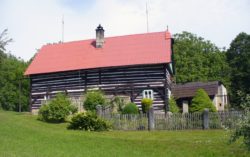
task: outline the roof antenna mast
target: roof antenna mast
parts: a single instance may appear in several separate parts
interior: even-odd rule
[[[62,16],[62,40],[61,38],[63,44],[64,40],[64,13]]]
[[[147,30],[147,34],[149,31],[148,18],[148,6],[146,1],[146,18]]]

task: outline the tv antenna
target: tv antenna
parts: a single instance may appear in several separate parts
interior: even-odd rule
[[[63,44],[64,40],[64,13],[62,16],[62,40],[61,38]]]
[[[148,19],[148,6],[146,1],[146,18],[147,30],[147,34],[149,32],[149,28]]]

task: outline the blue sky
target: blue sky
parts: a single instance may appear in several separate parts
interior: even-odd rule
[[[146,33],[146,17],[145,4],[148,3],[149,17],[149,32],[165,31],[168,25],[172,34],[187,31],[191,32],[210,40],[220,47],[229,47],[230,43],[237,34],[243,31],[250,34],[250,0],[170,0],[21,0],[0,0],[0,32],[8,27],[9,36],[14,39],[14,42],[9,44],[6,51],[11,53],[26,60],[30,59],[43,44],[57,42],[61,40],[62,28],[62,15],[64,15],[65,26],[64,31],[65,41],[70,41],[87,39],[95,37],[95,29],[98,24],[103,24],[105,31],[105,36],[114,36],[139,33]]]

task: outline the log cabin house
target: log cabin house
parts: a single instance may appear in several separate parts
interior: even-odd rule
[[[120,36],[110,37],[104,37],[104,29],[100,24],[96,29],[96,39],[69,42],[44,45],[39,51],[27,69],[25,75],[30,77],[30,108],[32,113],[36,113],[44,100],[51,99],[57,92],[66,92],[71,99],[78,100],[89,89],[99,89],[108,95],[128,96],[132,102],[136,103],[140,107],[141,98],[145,97],[153,99],[153,106],[156,111],[169,111],[168,105],[169,93],[171,85],[171,79],[174,73],[172,64],[173,50],[173,40],[169,31],[140,34]]]

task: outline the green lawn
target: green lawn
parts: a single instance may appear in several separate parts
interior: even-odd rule
[[[153,132],[141,131],[128,131],[93,132],[71,131],[66,129],[67,124],[49,124],[36,120],[36,117],[28,114],[21,114],[13,112],[0,111],[0,157],[81,157],[104,157],[121,156],[128,157],[139,156],[137,157],[170,156],[183,157],[188,156],[192,157],[197,156],[201,157],[226,156],[250,156],[250,152],[245,151],[243,147],[238,143],[230,145],[227,144],[228,138],[227,132],[221,130],[201,131],[157,131]]]

